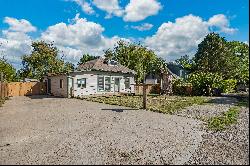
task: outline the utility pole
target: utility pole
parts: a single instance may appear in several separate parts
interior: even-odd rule
[[[147,87],[146,82],[146,75],[144,71],[144,75],[143,88],[143,109],[147,109],[147,96],[146,91]]]

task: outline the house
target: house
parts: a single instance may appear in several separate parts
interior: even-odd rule
[[[56,75],[50,74],[46,77],[48,93],[55,96],[68,97],[80,97],[88,95],[104,94],[125,93],[134,93],[134,85],[135,87],[134,77],[136,73],[132,70],[112,60],[107,62],[104,58],[97,58],[99,59],[92,60],[78,66],[76,70],[67,74],[62,74]]]
[[[167,65],[169,70],[175,75],[180,78],[184,78],[183,79],[187,78],[188,72],[187,70],[186,70],[180,65],[173,62],[169,62],[171,63],[167,63],[169,64]]]

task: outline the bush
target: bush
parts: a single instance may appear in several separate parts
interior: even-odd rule
[[[237,84],[237,80],[231,79],[227,79],[229,80],[223,80],[221,84],[221,88],[224,93],[230,93],[234,92]]]
[[[173,93],[177,95],[189,95],[189,97],[192,93],[192,85],[189,83],[184,83],[186,82],[182,79],[177,79],[175,80],[174,81],[172,87]]]
[[[213,93],[212,89],[220,89],[221,87],[221,82],[223,81],[222,76],[216,73],[210,73],[201,72],[197,73],[193,73],[188,76],[187,82],[191,83],[193,89],[192,92],[193,95],[206,95],[206,96],[214,94]]]

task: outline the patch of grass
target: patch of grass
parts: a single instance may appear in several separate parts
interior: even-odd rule
[[[8,97],[4,97],[6,98],[0,98],[0,107],[4,104],[5,100],[8,100]]]
[[[211,118],[208,121],[208,128],[212,130],[219,131],[224,130],[229,126],[232,124],[233,124],[237,122],[237,118],[239,113],[239,108],[237,107],[233,107],[231,108],[225,113],[223,115]]]
[[[237,106],[244,107],[248,107],[249,109],[249,98],[241,98],[237,100],[239,100],[239,101],[237,105]]]
[[[191,106],[195,104],[199,105],[204,103],[208,100],[204,97],[199,96],[193,97],[170,96],[156,96],[152,95],[154,96],[148,96],[147,99],[147,110],[154,111],[154,112],[167,113],[172,114],[178,110],[182,109],[186,107]],[[111,96],[107,97],[107,96],[90,97],[87,99],[88,101],[99,102],[107,104],[124,106],[129,107],[140,109],[143,108],[143,97],[140,95],[136,96]]]

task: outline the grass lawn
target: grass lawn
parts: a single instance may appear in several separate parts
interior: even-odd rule
[[[209,100],[205,97],[198,96],[192,97],[172,96],[162,96],[151,95],[147,96],[147,110],[153,111],[155,112],[166,113],[171,114],[180,109],[196,104],[200,105],[208,101]],[[140,94],[139,96],[97,96],[99,97],[94,96],[86,98],[86,100],[96,102],[114,105],[117,105],[129,107],[136,108],[140,109],[143,108],[143,103],[142,105],[143,98]]]

